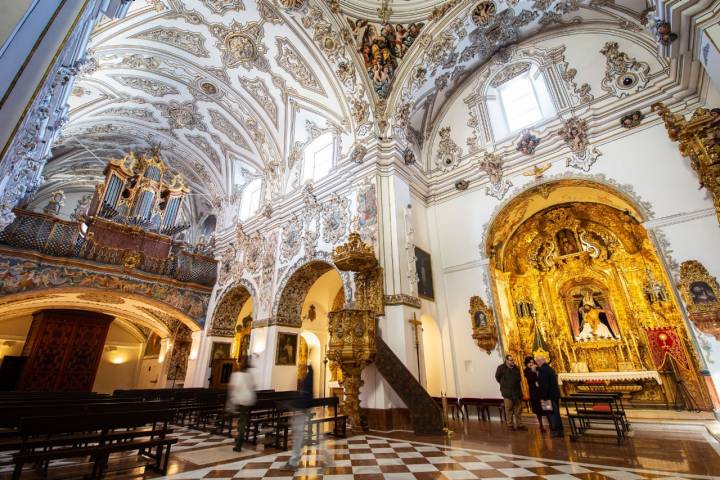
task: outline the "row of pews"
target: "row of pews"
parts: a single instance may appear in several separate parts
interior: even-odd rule
[[[448,408],[448,412],[453,419],[469,419],[469,407],[475,407],[477,415],[478,421],[483,420],[490,421],[491,417],[490,413],[492,408],[497,409],[501,421],[505,421],[505,412],[503,398],[485,398],[465,397],[461,398],[453,397],[444,397]],[[443,397],[433,397],[433,400],[442,408]]]
[[[178,443],[175,434],[180,426],[230,437],[237,430],[236,415],[226,410],[226,390],[190,389],[129,390],[117,391],[110,395],[82,392],[0,392],[0,472],[4,471],[14,479],[27,478],[99,478],[142,467],[151,468],[162,474],[166,474],[172,446]],[[294,411],[292,402],[298,398],[298,392],[258,391],[258,403],[251,408],[243,439],[256,445],[260,440],[269,447],[287,449]],[[306,434],[309,443],[317,441],[324,432],[323,426],[330,424],[329,435],[346,437],[346,416],[338,414],[338,398],[330,397],[314,399]]]

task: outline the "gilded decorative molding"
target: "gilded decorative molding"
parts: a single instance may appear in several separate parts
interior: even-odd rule
[[[421,301],[419,297],[414,296],[406,294],[395,294],[391,295],[384,295],[384,301],[386,306],[390,306],[403,305],[418,309],[421,308]]]
[[[469,311],[472,328],[472,337],[475,341],[478,347],[483,350],[489,355],[495,348],[497,344],[498,333],[492,309],[486,306],[480,296],[472,296],[470,299],[470,307]]]
[[[698,177],[701,188],[706,188],[711,195],[718,219],[720,222],[720,109],[712,109],[698,108],[689,120],[679,114],[672,114],[669,109],[659,102],[651,106],[663,120],[670,140],[678,142],[680,154],[690,158],[692,167]]]
[[[715,277],[710,274],[702,263],[696,260],[689,260],[682,263],[680,267],[680,281],[678,285],[687,309],[689,318],[700,331],[711,336],[720,341],[720,285]]]
[[[155,301],[164,303],[170,308],[181,310],[201,326],[205,323],[205,316],[210,294],[198,292],[190,289],[142,279],[114,271],[110,272],[101,272],[60,263],[52,263],[47,260],[36,260],[10,256],[4,253],[0,257],[0,270],[6,272],[0,291],[4,295],[45,289],[75,287],[103,289],[118,294],[132,294],[150,297]]]

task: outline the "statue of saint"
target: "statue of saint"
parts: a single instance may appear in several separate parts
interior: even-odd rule
[[[599,339],[613,339],[617,337],[613,332],[606,312],[593,297],[590,289],[583,290],[583,296],[578,309],[578,317],[580,324],[580,331],[577,338],[578,341],[587,341]]]

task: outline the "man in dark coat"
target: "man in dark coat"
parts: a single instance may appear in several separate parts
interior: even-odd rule
[[[558,384],[558,378],[554,369],[547,364],[544,355],[537,355],[535,359],[538,366],[538,380],[541,397],[541,403],[544,404],[543,409],[547,414],[551,430],[551,436],[556,437],[563,437],[563,426],[559,411],[560,390]],[[547,410],[548,405],[553,409]]]
[[[522,423],[521,413],[522,403],[521,374],[511,355],[506,355],[504,363],[498,366],[495,377],[500,386],[501,394],[503,398],[506,416],[506,422],[508,427],[513,430],[519,429],[524,430],[528,429]]]

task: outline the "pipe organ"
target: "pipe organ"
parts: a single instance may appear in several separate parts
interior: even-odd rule
[[[132,152],[121,159],[110,160],[105,170],[105,182],[97,186],[95,197],[88,212],[90,217],[101,217],[117,223],[138,226],[149,231],[171,236],[186,228],[176,225],[184,197],[190,191],[185,185],[181,174],[173,172],[160,156],[159,149],[155,148],[139,156]]]

